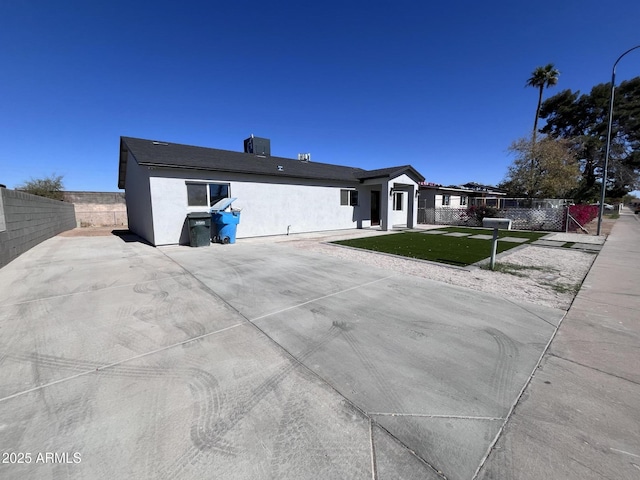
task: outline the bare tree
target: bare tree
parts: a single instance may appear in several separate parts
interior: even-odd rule
[[[499,186],[507,190],[511,196],[525,196],[531,198],[570,198],[579,185],[580,173],[579,165],[568,141],[554,139],[550,137],[543,137],[536,145],[527,138],[519,139],[510,146],[509,151],[517,157],[509,168],[505,179]]]
[[[57,200],[63,200],[63,191],[64,189],[62,179],[63,177],[54,173],[51,176],[40,179],[32,179],[15,188],[18,190],[35,195],[41,196]]]

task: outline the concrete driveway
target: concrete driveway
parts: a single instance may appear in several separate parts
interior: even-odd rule
[[[0,270],[0,422],[1,478],[247,478],[473,479],[565,311],[527,304],[300,250],[285,243],[247,241],[205,248],[169,247],[156,249],[128,237],[50,238]]]

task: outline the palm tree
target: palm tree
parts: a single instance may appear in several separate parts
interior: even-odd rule
[[[550,63],[543,67],[537,67],[533,72],[531,77],[527,81],[526,86],[530,86],[539,89],[539,96],[533,130],[532,143],[535,144],[536,140],[538,119],[542,101],[543,91],[544,89],[557,84],[560,73],[554,66],[554,65]]]

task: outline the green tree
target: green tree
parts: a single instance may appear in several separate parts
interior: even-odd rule
[[[533,71],[531,77],[526,81],[526,86],[534,87],[539,89],[539,95],[534,124],[532,138],[532,142],[535,143],[538,131],[538,123],[542,101],[543,91],[544,89],[557,84],[560,73],[551,62],[543,67],[538,67]]]
[[[541,132],[556,138],[566,139],[570,142],[580,164],[582,177],[576,200],[591,201],[599,198],[600,184],[597,180],[602,177],[602,170],[605,155],[610,93],[610,84],[600,84],[593,87],[590,93],[581,95],[579,91],[566,90],[544,101],[539,116],[547,121]],[[616,89],[612,130],[612,137],[608,175],[607,196],[618,198],[640,187],[640,76],[622,83]]]
[[[579,184],[580,170],[570,143],[565,140],[548,137],[544,137],[535,144],[526,137],[515,141],[509,148],[510,153],[515,155],[515,160],[508,168],[506,178],[497,186],[508,191],[508,196],[517,197],[540,198],[571,198]]]
[[[62,179],[64,177],[53,174],[51,176],[40,179],[32,179],[17,187],[16,189],[24,192],[57,200],[63,200],[63,191],[64,189]]]

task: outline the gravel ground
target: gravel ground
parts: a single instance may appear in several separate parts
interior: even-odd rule
[[[339,246],[327,243],[334,240],[345,238],[345,235],[336,234],[331,236],[322,235],[314,237],[275,241],[286,241],[290,246],[364,263],[390,271],[417,276],[468,288],[491,293],[517,300],[568,310],[595,258],[595,254],[574,249],[545,247],[529,245],[520,246],[498,255],[496,272],[474,266],[463,268],[445,266],[431,262],[416,260]],[[350,233],[347,238],[359,236]]]

